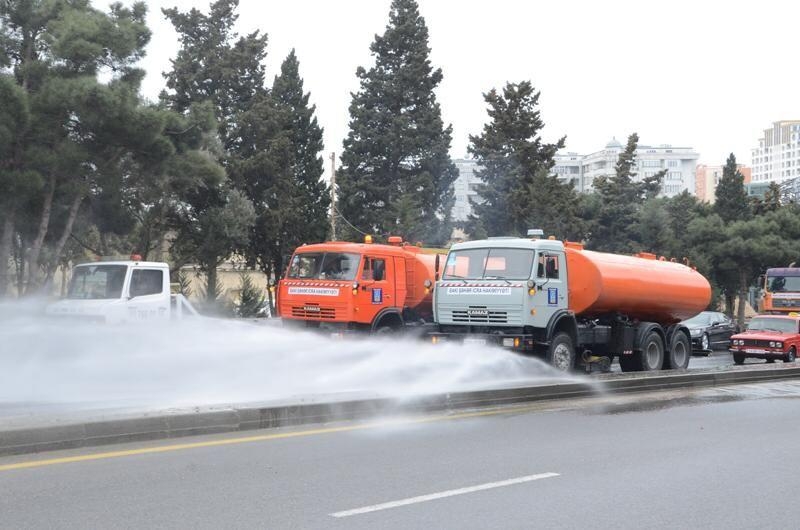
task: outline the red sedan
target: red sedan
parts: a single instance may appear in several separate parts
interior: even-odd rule
[[[730,348],[735,364],[739,365],[743,364],[746,358],[755,358],[764,359],[768,362],[773,362],[777,359],[787,362],[794,362],[800,345],[800,316],[786,315],[759,315],[751,319],[745,331],[731,337]]]

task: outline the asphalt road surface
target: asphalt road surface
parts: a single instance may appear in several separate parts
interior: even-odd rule
[[[800,454],[797,450],[800,381],[629,396],[609,396],[558,403],[471,412],[444,417],[428,416],[381,423],[357,423],[310,427],[298,430],[263,431],[4,458],[0,459],[0,527],[5,528],[679,528],[797,528],[795,493],[800,489]]]

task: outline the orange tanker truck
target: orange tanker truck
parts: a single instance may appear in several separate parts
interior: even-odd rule
[[[690,331],[679,323],[704,310],[711,299],[711,289],[707,280],[693,268],[645,253],[629,256],[587,251],[580,244],[539,239],[540,231],[531,231],[532,238],[492,238],[452,245],[434,292],[434,317],[439,329],[431,334],[431,342],[454,341],[495,344],[522,352],[540,354],[559,369],[568,370],[580,363],[601,361],[607,364],[616,356],[624,371],[651,370],[687,367],[691,354]]]
[[[417,327],[432,322],[432,287],[435,280],[434,270],[439,258],[436,250],[407,245],[399,236],[388,237],[388,244],[373,244],[370,236],[366,236],[364,243],[337,242],[303,245],[295,250],[285,275],[278,284],[277,305],[279,313],[284,323],[328,330],[335,334],[354,331],[382,333],[396,331],[409,326]]]

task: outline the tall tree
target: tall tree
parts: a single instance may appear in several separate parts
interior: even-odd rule
[[[161,98],[174,110],[185,113],[194,105],[208,103],[213,106],[218,125],[217,136],[221,145],[221,150],[213,150],[223,165],[229,168],[241,166],[242,151],[251,149],[239,132],[245,115],[270,97],[264,85],[265,73],[263,63],[266,53],[267,36],[256,31],[241,38],[234,30],[237,14],[238,0],[217,0],[211,4],[208,16],[195,9],[183,14],[175,8],[162,10],[177,31],[181,47],[170,71],[165,74],[169,92],[162,92]],[[188,207],[173,216],[179,236],[175,246],[176,254],[185,260],[195,260],[206,275],[206,300],[212,306],[217,293],[216,268],[235,251],[245,249],[250,241],[250,232],[255,220],[255,208],[246,189],[237,190],[223,172],[217,185],[199,189],[186,203]]]
[[[480,165],[475,175],[482,181],[478,188],[478,200],[472,203],[473,212],[467,224],[467,230],[474,238],[486,235],[525,235],[527,228],[540,228],[566,236],[577,204],[577,197],[571,185],[563,184],[550,174],[556,152],[564,146],[564,138],[553,144],[543,142],[541,135],[544,124],[538,109],[539,94],[528,80],[518,83],[507,83],[500,94],[495,88],[484,95],[490,121],[484,125],[481,136],[470,136],[469,152]]]
[[[237,139],[230,136],[230,131],[235,125],[237,115],[251,107],[254,101],[266,94],[264,60],[266,56],[267,34],[262,35],[257,31],[241,37],[235,32],[234,27],[238,18],[238,0],[217,0],[210,4],[208,16],[194,8],[184,14],[176,8],[162,9],[163,14],[171,21],[178,35],[180,47],[175,59],[171,60],[172,70],[165,75],[168,92],[162,92],[162,98],[169,102],[171,108],[184,112],[194,103],[209,101],[213,103],[218,123],[218,135],[225,149],[230,149]]]
[[[449,234],[448,221],[457,171],[449,156],[452,128],[443,124],[440,107],[433,92],[442,80],[441,69],[433,69],[429,60],[428,29],[415,0],[392,0],[389,16],[389,22],[382,36],[376,36],[370,48],[376,64],[368,70],[360,66],[355,73],[360,81],[360,90],[352,96],[350,130],[345,140],[337,182],[339,190],[337,209],[346,222],[339,223],[348,237],[356,237],[358,231],[379,234],[400,234],[407,238],[432,241]]]
[[[714,206],[715,212],[727,223],[739,220],[746,220],[750,218],[751,214],[748,197],[744,187],[744,178],[742,174],[738,169],[735,156],[732,152],[729,156],[723,169],[723,174],[716,189],[716,200]]]
[[[600,177],[594,181],[594,190],[602,198],[602,206],[592,229],[591,240],[591,248],[612,252],[630,252],[635,250],[635,235],[637,219],[646,199],[653,198],[659,193],[666,170],[640,180],[636,180],[636,151],[638,144],[638,134],[632,133],[628,138],[626,146],[620,155],[615,166],[615,174],[610,177]]]
[[[38,290],[47,269],[60,258],[79,212],[86,199],[120,177],[120,165],[133,149],[148,149],[159,133],[158,128],[140,108],[138,89],[144,73],[134,66],[143,55],[150,33],[145,24],[146,6],[140,1],[127,8],[114,3],[107,14],[92,8],[88,0],[52,1],[9,0],[0,4],[1,74],[11,75],[19,88],[20,108],[29,110],[29,120],[16,134],[12,170],[5,175],[16,174],[14,181],[36,189],[34,196],[16,195],[13,206],[5,207],[0,256],[7,254],[8,230],[16,231],[18,290]]]

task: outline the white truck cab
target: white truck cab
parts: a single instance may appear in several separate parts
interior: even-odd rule
[[[101,261],[79,264],[73,268],[66,296],[61,300],[46,307],[46,315],[57,317],[71,317],[86,321],[117,323],[166,320],[181,317],[186,313],[196,315],[196,311],[182,295],[171,295],[169,268],[166,263],[141,261],[135,259],[126,261]]]

